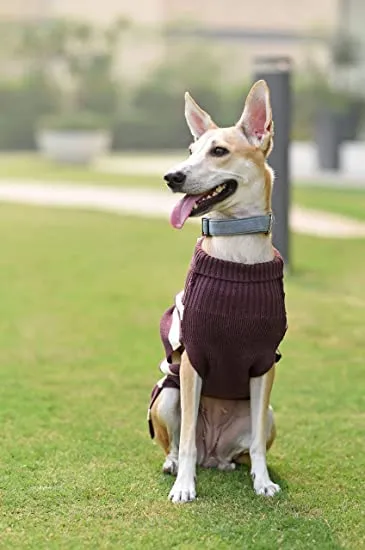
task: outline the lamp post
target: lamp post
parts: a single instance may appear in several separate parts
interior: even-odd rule
[[[273,236],[273,243],[283,257],[287,268],[290,268],[290,242],[289,219],[290,197],[289,150],[291,118],[291,60],[287,57],[255,57],[254,64],[254,80],[264,79],[269,85],[274,125],[274,147],[270,157],[269,162],[275,173],[275,181],[273,189],[272,206],[274,215]]]

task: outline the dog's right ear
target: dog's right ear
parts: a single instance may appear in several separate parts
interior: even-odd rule
[[[199,107],[187,91],[185,94],[185,115],[186,121],[191,132],[195,140],[199,139],[207,130],[217,128],[215,124],[212,120],[209,114]]]

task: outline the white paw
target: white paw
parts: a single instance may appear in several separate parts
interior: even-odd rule
[[[178,459],[170,456],[167,456],[164,462],[163,467],[163,472],[167,474],[170,474],[176,476],[178,472]]]
[[[268,476],[258,476],[253,474],[254,489],[257,495],[261,495],[271,497],[278,493],[280,490],[280,486],[272,482]]]
[[[193,501],[196,497],[196,493],[195,484],[194,478],[190,480],[181,479],[177,478],[169,494],[169,499],[174,503],[184,503]]]
[[[232,462],[222,462],[218,464],[218,469],[221,471],[231,471],[235,470],[236,466],[236,464]]]

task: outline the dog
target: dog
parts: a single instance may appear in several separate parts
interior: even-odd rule
[[[189,94],[185,93],[185,117],[194,139],[187,159],[170,170],[164,178],[171,191],[185,195],[171,213],[171,224],[181,229],[188,217],[207,216],[203,218],[203,238],[198,240],[183,292],[176,296],[175,303],[165,314],[161,322],[161,334],[167,357],[160,366],[165,377],[154,387],[149,413],[151,435],[156,437],[166,455],[163,471],[177,476],[168,498],[174,503],[190,502],[196,498],[196,465],[231,470],[239,463],[250,463],[255,494],[271,497],[280,491],[280,487],[270,479],[265,455],[276,437],[274,414],[270,402],[276,362],[280,359],[278,348],[287,330],[282,258],[272,245],[271,232],[271,197],[274,175],[267,162],[273,143],[273,125],[269,90],[265,81],[261,80],[253,85],[247,97],[242,114],[235,126],[219,129],[209,115],[197,105]]]

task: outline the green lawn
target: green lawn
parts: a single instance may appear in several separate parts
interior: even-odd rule
[[[145,418],[151,387],[160,374],[157,368],[162,352],[158,334],[159,317],[181,286],[196,237],[196,227],[189,226],[181,232],[172,231],[166,222],[129,219],[105,215],[26,207],[1,206],[0,228],[2,248],[0,271],[1,300],[0,323],[1,398],[0,403],[1,433],[0,462],[0,548],[31,549],[217,549],[358,550],[365,547],[364,493],[364,270],[365,266],[364,241],[342,241],[328,240],[294,236],[294,271],[287,282],[287,302],[290,326],[273,394],[278,423],[278,438],[268,458],[274,480],[279,480],[283,489],[280,497],[270,500],[254,496],[246,467],[232,473],[200,470],[198,480],[199,499],[191,505],[175,506],[166,500],[173,480],[161,474],[162,454],[149,438]]]
[[[162,176],[136,175],[124,175],[100,172],[92,168],[74,165],[64,165],[46,160],[35,154],[12,154],[0,153],[0,178],[9,179],[26,179],[39,181],[60,182],[74,182],[78,184],[103,185],[132,187],[136,186],[141,187],[151,187],[160,188],[163,184]]]
[[[363,189],[343,189],[323,187],[307,186],[301,185],[293,187],[293,199],[294,203],[308,208],[326,211],[351,217],[355,219],[365,220],[365,185]]]

